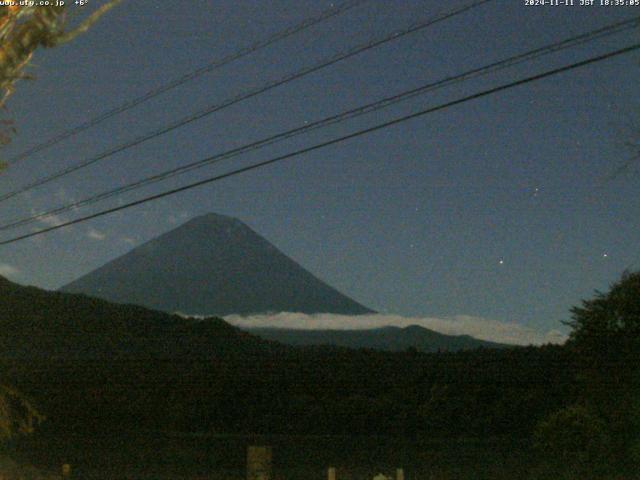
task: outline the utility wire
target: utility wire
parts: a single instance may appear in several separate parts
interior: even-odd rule
[[[267,137],[249,144],[220,153],[210,157],[186,164],[92,196],[84,199],[24,218],[13,220],[6,224],[0,226],[0,231],[16,228],[50,216],[62,213],[92,204],[191,171],[208,166],[316,129],[334,124],[382,109],[425,93],[520,64],[540,57],[635,28],[640,24],[640,17],[616,23],[532,50],[453,76],[448,77],[350,110]]]
[[[640,42],[629,46],[562,67],[551,70],[492,88],[477,93],[404,116],[364,129],[292,152],[222,174],[211,177],[180,187],[149,196],[122,205],[107,209],[34,232],[17,236],[6,240],[0,241],[0,245],[6,245],[68,226],[76,224],[172,195],[263,167],[355,138],[417,118],[437,111],[441,111],[451,107],[549,77],[635,51],[640,49]]]
[[[421,21],[408,27],[367,43],[337,54],[314,65],[285,76],[280,79],[231,98],[220,104],[215,104],[168,125],[143,135],[100,154],[37,180],[19,189],[0,196],[0,202],[4,201],[37,187],[45,184],[95,163],[106,158],[160,136],[245,100],[246,100],[330,66],[334,64],[410,34],[415,33],[442,21],[463,13],[493,0],[479,0],[426,20]]]
[[[151,90],[112,109],[104,112],[78,125],[68,129],[10,158],[6,163],[10,165],[29,157],[99,124],[106,120],[126,111],[188,82],[280,41],[297,34],[309,28],[371,0],[350,0],[337,7],[332,7],[322,12],[317,16],[308,18],[297,24],[289,27],[266,38],[258,41],[224,57],[213,61],[186,74],[176,78],[163,85]]]

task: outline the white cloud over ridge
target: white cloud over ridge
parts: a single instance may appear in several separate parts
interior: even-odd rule
[[[425,317],[406,317],[398,315],[382,314],[358,315],[354,316],[333,314],[310,314],[287,312],[264,314],[248,316],[232,315],[224,318],[227,322],[240,328],[263,327],[274,327],[291,329],[316,330],[346,330],[379,328],[388,326],[405,327],[416,325],[448,335],[469,335],[481,340],[518,345],[540,345],[549,343],[558,344],[565,343],[567,336],[558,330],[543,332],[515,323],[509,323],[477,317],[462,315],[447,318]]]

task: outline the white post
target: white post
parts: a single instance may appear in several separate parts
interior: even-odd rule
[[[328,470],[327,476],[327,480],[336,480],[336,471],[335,467],[329,467]]]
[[[397,468],[396,471],[396,480],[404,480],[404,470],[401,468]]]
[[[270,446],[249,446],[247,449],[247,480],[272,480],[272,450]]]

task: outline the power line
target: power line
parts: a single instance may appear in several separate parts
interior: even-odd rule
[[[505,84],[452,101],[407,115],[364,129],[267,160],[222,174],[211,177],[134,201],[82,217],[37,231],[0,241],[0,245],[6,245],[68,226],[80,223],[175,194],[273,164],[294,157],[330,146],[414,119],[437,111],[441,111],[451,107],[529,83],[628,53],[640,49],[640,43],[613,51],[562,67],[554,69],[532,76]]]
[[[7,200],[34,188],[40,186],[91,165],[99,161],[160,136],[245,100],[252,98],[278,87],[330,66],[334,64],[410,34],[415,33],[442,21],[463,13],[493,0],[478,0],[474,2],[412,25],[407,28],[388,34],[383,37],[337,54],[316,64],[249,91],[240,94],[227,100],[222,103],[209,106],[202,110],[181,119],[169,125],[143,135],[100,154],[37,180],[19,189],[0,196],[0,202]]]
[[[332,7],[322,12],[317,16],[308,18],[297,24],[287,28],[241,49],[222,58],[211,62],[188,73],[172,80],[167,83],[149,91],[116,107],[102,113],[76,126],[62,132],[10,158],[7,163],[11,165],[59,143],[68,138],[93,127],[115,116],[186,83],[271,45],[303,31],[371,0],[350,0],[337,7]]]
[[[619,33],[637,26],[640,22],[640,16],[636,18],[616,23],[504,59],[479,68],[423,85],[417,88],[407,91],[301,126],[197,161],[186,164],[98,194],[84,199],[24,218],[15,220],[0,226],[0,231],[22,226],[43,218],[79,208],[179,175],[246,153],[319,128],[324,127],[376,111],[425,93],[497,71],[559,51]]]

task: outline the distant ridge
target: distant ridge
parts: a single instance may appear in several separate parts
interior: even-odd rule
[[[180,312],[191,315],[214,315],[247,314],[289,311],[308,313],[333,313],[353,315],[371,313],[370,309],[351,299],[311,274],[242,222],[232,217],[212,213],[194,218],[175,229],[155,238],[61,288],[63,292],[82,293],[118,303],[134,304],[168,312]]]
[[[329,345],[357,349],[364,348],[388,351],[404,351],[410,349],[414,349],[422,352],[457,351],[480,348],[513,348],[509,345],[480,340],[467,335],[448,335],[436,332],[417,325],[403,327],[389,326],[380,328],[356,330],[308,330],[271,327],[239,327],[244,330],[263,339],[296,346]]]
[[[133,305],[120,305],[84,295],[53,292],[18,285],[0,276],[0,368],[3,382],[28,397],[47,418],[39,431],[57,445],[61,438],[72,438],[58,458],[69,458],[67,452],[76,453],[77,434],[89,434],[87,447],[94,448],[94,439],[117,437],[125,446],[139,434],[164,442],[172,433],[267,435],[342,435],[407,437],[407,428],[422,428],[416,432],[430,439],[436,430],[444,438],[481,438],[487,431],[500,435],[529,433],[539,421],[529,412],[547,412],[551,401],[566,402],[574,388],[576,358],[566,347],[491,349],[442,354],[425,354],[412,348],[397,352],[327,346],[292,347],[261,339],[215,318],[201,319],[185,318]],[[483,423],[468,421],[476,413]],[[89,454],[84,460],[94,463],[97,457]]]
[[[215,317],[200,320],[173,315],[133,305],[121,305],[83,295],[46,291],[39,288],[18,285],[0,276],[0,363],[5,360],[12,359],[25,363],[40,361],[51,362],[64,360],[80,361],[79,366],[92,359],[108,360],[112,361],[135,358],[208,358],[235,355],[241,352],[246,355],[265,350],[269,344],[242,331]]]

